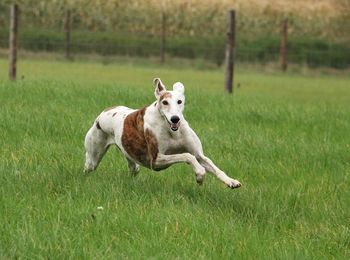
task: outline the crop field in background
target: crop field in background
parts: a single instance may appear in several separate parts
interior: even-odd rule
[[[160,49],[164,49],[167,63],[169,58],[176,57],[207,60],[218,66],[223,65],[227,33],[227,14],[230,9],[236,9],[236,60],[240,62],[263,63],[278,61],[282,21],[288,19],[288,62],[315,67],[325,66],[344,70],[350,66],[350,0],[277,0],[273,1],[261,0],[179,0],[169,1],[147,0],[39,0],[17,0],[20,11],[18,33],[18,47],[27,51],[42,52],[63,53],[68,45],[67,36],[69,31],[71,56],[83,54],[99,54],[105,56],[116,55],[120,56],[147,57],[159,56]],[[0,48],[8,48],[9,26],[9,3],[14,1],[1,1],[0,6]],[[160,47],[160,42],[164,42],[163,48]],[[164,34],[164,41],[159,38]]]
[[[169,1],[147,0],[106,0],[102,1],[80,0],[17,0],[21,10],[21,26],[31,28],[62,29],[64,14],[67,9],[73,10],[73,30],[87,30],[96,32],[105,31],[109,32],[120,31],[135,33],[155,34],[159,35],[161,13],[165,13],[167,20],[167,34],[174,35],[210,36],[225,35],[226,31],[226,14],[229,9],[236,9],[238,16],[237,25],[239,33],[254,37],[268,34],[271,35],[279,31],[279,25],[284,18],[288,18],[291,22],[291,34],[300,37],[320,37],[328,41],[343,42],[350,43],[348,22],[350,18],[349,10],[350,4],[348,0],[277,0],[273,1],[261,0],[177,0]],[[0,3],[0,25],[8,24],[8,0]]]
[[[311,259],[348,259],[350,255],[350,229],[349,225],[350,207],[350,77],[346,76],[264,73],[238,68],[236,79],[240,84],[233,97],[223,93],[223,72],[219,70],[195,70],[190,68],[162,67],[155,65],[134,65],[118,63],[105,65],[94,62],[69,62],[20,59],[18,66],[18,81],[7,82],[7,59],[0,60],[0,258],[105,259],[127,258],[134,259],[187,259],[254,259]],[[193,172],[188,165],[175,165],[162,172],[155,172],[142,168],[136,179],[128,175],[125,161],[116,149],[110,149],[97,170],[89,175],[83,174],[84,153],[83,142],[85,134],[101,110],[112,105],[125,105],[136,108],[149,104],[154,100],[152,80],[159,76],[168,87],[177,80],[183,82],[186,88],[186,103],[185,116],[200,137],[207,155],[230,176],[242,181],[243,187],[231,191],[209,174],[202,186],[197,186]]]

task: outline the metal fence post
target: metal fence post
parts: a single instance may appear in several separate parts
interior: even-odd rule
[[[225,90],[226,92],[231,93],[233,92],[234,72],[235,49],[235,10],[230,10],[228,13],[228,29],[227,34],[226,55],[226,73]]]
[[[166,17],[164,12],[163,11],[161,18],[161,31],[160,48],[160,57],[161,63],[164,63],[165,61],[165,50],[166,32]]]
[[[281,31],[280,48],[280,64],[282,71],[286,71],[287,69],[287,60],[288,42],[288,19],[285,19],[282,23],[281,27]]]
[[[71,12],[70,10],[66,10],[65,15],[64,29],[65,35],[65,55],[66,59],[71,59]]]
[[[18,11],[19,9],[17,4],[12,4],[10,8],[10,24],[9,45],[9,79],[11,80],[15,80],[16,78],[17,66],[16,67],[17,61],[17,41],[18,21]]]

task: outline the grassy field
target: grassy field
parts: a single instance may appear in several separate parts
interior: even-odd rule
[[[234,97],[222,94],[223,76],[220,70],[195,70],[188,68],[162,68],[158,65],[102,64],[91,62],[58,62],[22,60],[19,65],[19,81],[12,83],[7,81],[7,60],[0,60],[0,258],[101,259],[129,258],[134,259],[198,258],[203,259],[349,259],[350,253],[350,76],[302,75],[293,74],[263,73],[238,69],[236,81],[240,83]],[[140,107],[154,101],[152,79],[160,76],[166,85],[180,80],[185,84],[187,97],[186,117],[201,139],[207,155],[231,176],[241,181],[244,186],[237,190],[229,190],[209,174],[203,186],[197,186],[193,172],[188,165],[176,165],[160,173],[143,169],[135,179],[127,174],[126,162],[114,149],[110,149],[97,171],[88,176],[82,173],[84,158],[83,140],[85,133],[101,110],[114,104],[123,104],[133,107]]]

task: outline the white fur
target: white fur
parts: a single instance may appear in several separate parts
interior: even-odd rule
[[[156,78],[154,81],[156,101],[146,108],[144,116],[144,130],[149,129],[154,135],[158,144],[158,155],[151,169],[158,170],[163,169],[175,163],[184,162],[191,165],[196,175],[197,182],[202,185],[206,171],[213,173],[221,181],[231,188],[237,188],[241,186],[240,182],[229,177],[212,162],[209,158],[204,155],[201,142],[195,133],[190,127],[183,115],[185,100],[183,84],[179,82],[175,83],[172,91],[167,91],[160,79]],[[139,162],[130,156],[123,147],[121,139],[123,134],[124,118],[136,110],[121,106],[117,107],[101,113],[94,124],[88,132],[85,138],[86,159],[85,166],[85,171],[89,172],[96,168],[110,145],[113,144],[117,145],[128,161],[128,166],[131,173],[136,174],[139,170]],[[172,115],[180,118],[180,124],[176,132],[170,128]],[[166,92],[171,93],[160,102],[160,97]],[[96,123],[97,121],[101,129],[97,128]],[[163,100],[167,102],[167,105],[162,104]],[[177,104],[180,99],[182,104]]]

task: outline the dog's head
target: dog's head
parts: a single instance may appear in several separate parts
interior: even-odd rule
[[[181,125],[181,121],[184,120],[183,114],[185,101],[184,90],[184,86],[181,82],[176,82],[173,86],[173,91],[167,91],[164,85],[159,78],[154,78],[153,82],[155,89],[155,96],[157,99],[156,105],[160,113],[169,125],[172,131],[177,131]]]

